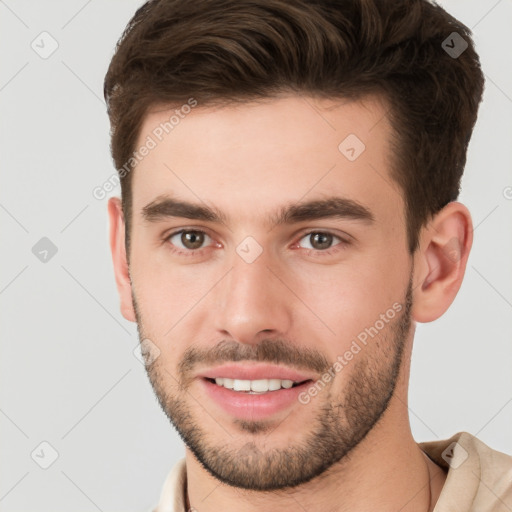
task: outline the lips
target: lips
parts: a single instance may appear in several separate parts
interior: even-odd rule
[[[269,379],[290,380],[296,383],[303,382],[309,380],[314,380],[318,377],[311,373],[303,372],[289,368],[276,365],[264,364],[234,364],[232,363],[211,368],[201,371],[198,376],[199,377],[210,379],[223,378],[254,381],[255,380]]]
[[[198,375],[199,382],[204,393],[224,412],[235,418],[256,421],[270,418],[274,415],[294,407],[302,407],[297,396],[308,387],[317,376],[285,367],[274,365],[255,363],[257,364],[228,364],[204,370]],[[255,382],[259,387],[253,390],[252,386]],[[281,384],[277,390],[277,380]],[[228,386],[225,386],[227,380]],[[233,384],[233,388],[229,387]]]

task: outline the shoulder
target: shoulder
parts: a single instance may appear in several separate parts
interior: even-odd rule
[[[482,512],[499,512],[512,510],[512,456],[493,449],[474,436],[466,432],[460,432],[448,439],[419,443],[419,447],[437,464],[448,471],[446,481],[435,509],[436,512],[442,512],[450,510],[478,510]]]
[[[182,458],[174,465],[167,476],[162,488],[158,504],[151,509],[144,512],[185,512],[186,469],[185,458]]]

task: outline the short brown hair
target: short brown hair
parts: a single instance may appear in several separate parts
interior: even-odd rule
[[[395,158],[391,176],[403,190],[409,251],[417,250],[419,229],[440,209],[458,197],[467,150],[483,91],[484,79],[468,28],[435,4],[424,0],[153,0],[140,7],[128,24],[118,43],[104,81],[104,92],[111,124],[111,151],[117,169],[125,168],[133,154],[142,123],[149,109],[156,105],[179,105],[193,97],[201,107],[273,97],[283,93],[298,93],[320,98],[341,98],[356,99],[375,93],[386,100],[391,110],[387,111],[395,133]],[[132,195],[131,172],[121,174],[122,203],[127,229],[126,240],[128,252]],[[468,46],[458,57],[448,50],[456,45]]]

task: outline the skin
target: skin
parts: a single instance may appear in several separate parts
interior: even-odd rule
[[[386,117],[386,104],[371,96],[361,101],[330,101],[292,95],[261,102],[218,108],[195,107],[134,169],[130,266],[125,253],[125,225],[119,198],[109,200],[110,240],[123,317],[138,324],[141,339],[148,338],[161,352],[147,372],[162,406],[171,419],[181,415],[181,428],[195,427],[205,452],[217,454],[217,475],[203,466],[192,449],[186,448],[188,505],[201,512],[219,510],[337,511],[359,510],[404,511],[433,510],[447,475],[422,452],[411,435],[407,404],[410,359],[416,322],[432,322],[447,310],[460,288],[472,242],[472,221],[466,206],[453,201],[434,216],[420,233],[420,247],[412,256],[408,253],[402,192],[390,177],[392,129]],[[229,342],[250,359],[266,340],[283,340],[283,354],[294,349],[300,356],[310,349],[330,363],[347,351],[355,337],[378,320],[394,303],[405,304],[408,287],[413,301],[407,316],[397,316],[306,405],[298,403],[261,423],[241,424],[201,393],[200,383],[193,378],[202,367],[201,361],[185,374],[180,365],[192,348],[203,354],[214,354],[222,342]],[[221,481],[222,453],[238,454],[241,470],[249,459],[253,478],[277,450],[292,451],[310,441],[325,410],[338,411],[339,443],[331,444],[342,456],[317,476],[295,486],[268,491],[250,490]],[[268,226],[268,217],[286,204],[332,196],[348,197],[372,210],[374,223],[344,218],[309,219],[293,225]],[[216,208],[226,215],[226,223],[171,217],[148,223],[141,210],[163,194]],[[396,379],[383,380],[379,393],[390,392],[384,412],[373,419],[365,436],[356,436],[362,425],[347,421],[346,405],[357,383],[357,395],[371,413],[380,405],[370,401],[377,392],[363,386],[371,375],[387,375],[398,362]],[[180,237],[165,238],[181,228],[201,230],[208,234],[198,254],[180,244]],[[138,147],[174,110],[160,108],[148,114],[141,129]],[[354,162],[349,161],[337,148],[348,134],[355,134],[367,147]],[[263,248],[261,255],[249,265],[235,249],[249,235]],[[328,249],[313,249],[310,231],[336,235]],[[342,439],[356,439],[356,444],[344,453]],[[396,334],[400,318],[407,329],[401,337]],[[397,350],[400,339],[403,343],[401,360]]]

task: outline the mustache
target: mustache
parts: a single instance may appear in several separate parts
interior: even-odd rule
[[[323,373],[329,369],[330,363],[319,351],[309,348],[299,348],[288,342],[281,340],[266,339],[255,345],[242,344],[235,341],[222,341],[215,346],[205,350],[193,347],[186,350],[182,359],[178,366],[179,373],[183,380],[187,380],[196,366],[200,364],[209,366],[221,363],[245,361],[263,362],[275,364],[282,364],[299,369],[313,371],[317,373]]]

